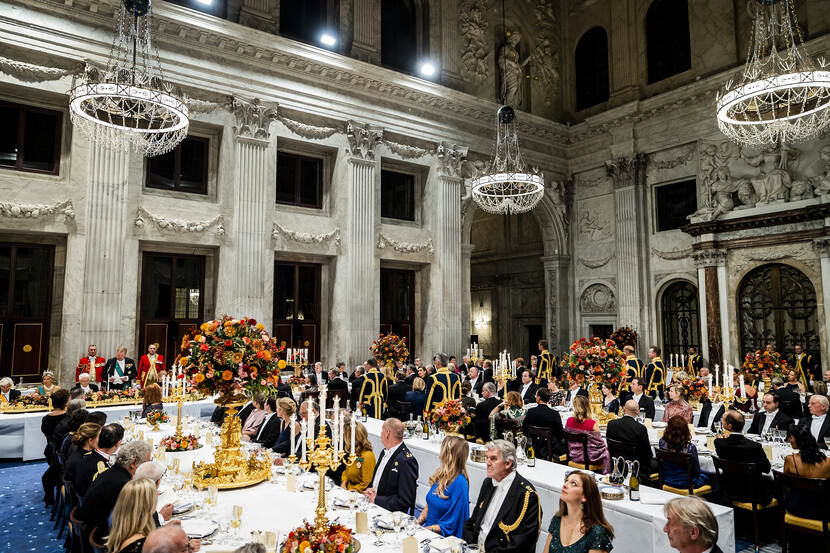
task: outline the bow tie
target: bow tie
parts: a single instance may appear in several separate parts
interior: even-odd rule
[[[825,417],[825,415],[816,416],[814,415],[813,414],[812,418],[815,422],[815,420],[819,420]]]

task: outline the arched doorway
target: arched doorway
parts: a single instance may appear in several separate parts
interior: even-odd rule
[[[772,344],[777,351],[785,355],[791,354],[795,345],[800,344],[808,351],[817,352],[820,348],[816,294],[813,285],[805,274],[791,266],[783,264],[765,264],[751,271],[741,281],[738,292],[739,328],[742,354],[751,351],[762,350],[767,343]]]
[[[661,296],[660,305],[663,350],[667,353],[686,353],[690,347],[694,347],[697,352],[701,352],[698,300],[698,292],[696,287],[687,281],[677,281],[668,285]]]

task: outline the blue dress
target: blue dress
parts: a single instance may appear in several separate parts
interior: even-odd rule
[[[589,531],[578,540],[569,546],[563,546],[561,542],[560,531],[561,518],[555,515],[551,520],[549,527],[549,534],[552,536],[548,553],[587,553],[592,550],[597,550],[609,552],[613,549],[612,543],[607,531],[604,527],[595,524]]]
[[[436,492],[437,482],[432,485],[426,497],[426,503],[428,507],[426,520],[424,526],[439,525],[443,536],[452,536],[462,538],[463,524],[469,517],[469,483],[463,474],[459,474],[444,492],[446,499],[441,498]]]
[[[686,470],[680,466],[670,462],[664,462],[664,484],[676,488],[687,489],[688,486]],[[698,452],[694,443],[690,442],[679,452],[690,454],[692,458],[692,471],[693,487],[698,488],[704,485],[709,481],[706,475],[702,473],[700,468]],[[661,438],[658,445],[659,449],[674,451],[668,445],[665,440]]]

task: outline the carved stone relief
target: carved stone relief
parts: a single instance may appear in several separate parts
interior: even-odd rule
[[[462,177],[462,167],[467,155],[468,151],[467,147],[460,146],[446,142],[441,142],[437,149],[437,155],[440,162],[439,171],[443,176],[454,177]]]
[[[469,81],[480,82],[487,78],[489,72],[486,60],[490,52],[489,40],[487,34],[488,23],[486,18],[487,6],[485,0],[467,0],[460,3],[459,24],[464,41],[461,57],[463,67],[462,74]]]
[[[593,258],[577,257],[578,262],[584,266],[590,268],[599,268],[604,266],[608,264],[611,260],[615,258],[616,254],[617,253],[613,252],[608,255],[604,257],[598,258]]]
[[[282,237],[291,241],[304,244],[319,244],[328,242],[332,242],[336,247],[340,247],[341,237],[340,228],[327,232],[315,234],[311,233],[294,231],[289,230],[274,222],[271,235],[274,241],[278,241]]]
[[[51,205],[37,204],[24,204],[8,202],[0,202],[0,216],[10,218],[25,218],[34,219],[56,215],[63,215],[65,221],[74,220],[75,216],[73,205],[71,200],[65,200]]]
[[[257,98],[247,101],[234,96],[232,103],[232,108],[238,124],[232,128],[237,137],[251,138],[262,140],[267,140],[270,136],[269,126],[277,117],[277,104],[264,104]]]
[[[693,251],[691,247],[687,248],[676,248],[672,250],[668,251],[661,251],[656,248],[652,248],[652,254],[660,258],[667,260],[678,260],[688,258],[692,255]]]
[[[611,202],[594,199],[589,201],[585,200],[579,202],[577,223],[578,227],[579,238],[584,241],[598,241],[612,238],[612,226],[614,222],[613,208]]]
[[[74,74],[80,70],[80,66],[73,68],[64,68],[44,66],[11,59],[6,57],[0,56],[0,72],[5,73],[25,82],[39,82],[58,79],[62,77]]]
[[[390,247],[396,251],[403,253],[415,253],[426,252],[431,255],[434,254],[433,239],[429,239],[421,243],[410,243],[396,240],[386,236],[382,233],[378,234],[377,249],[383,249]]]
[[[199,233],[204,232],[214,226],[216,234],[220,237],[224,237],[225,233],[224,223],[224,219],[221,214],[207,221],[191,221],[155,215],[148,212],[144,207],[139,207],[137,211],[137,215],[134,222],[137,232],[143,231],[148,221],[153,223],[159,230],[163,230],[181,233]]]
[[[315,125],[293,119],[282,113],[278,113],[276,117],[281,122],[291,131],[295,134],[304,138],[319,140],[327,138],[339,132],[343,132],[343,128],[323,126]]]
[[[375,147],[383,139],[383,130],[369,125],[353,121],[349,121],[346,130],[346,134],[348,141],[350,156],[366,160],[375,160]]]
[[[595,283],[586,288],[580,298],[580,310],[584,313],[616,313],[616,299],[612,290],[606,285],[599,283]]]

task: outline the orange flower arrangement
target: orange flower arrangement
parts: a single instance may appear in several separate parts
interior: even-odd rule
[[[563,355],[561,366],[568,371],[572,379],[581,380],[589,379],[598,383],[602,382],[612,384],[619,383],[620,373],[625,363],[622,353],[617,347],[613,340],[605,340],[595,337],[590,340],[582,337],[570,346],[570,353]]]
[[[309,550],[313,553],[354,553],[355,549],[352,540],[351,529],[339,524],[330,524],[324,534],[315,534],[313,526],[306,521],[303,526],[297,528],[290,532],[280,550],[281,553],[305,553]]]
[[[380,334],[378,339],[374,340],[369,349],[378,362],[379,366],[394,366],[396,362],[406,362],[409,357],[409,352],[406,343],[406,338],[398,336],[390,332],[386,335]]]

